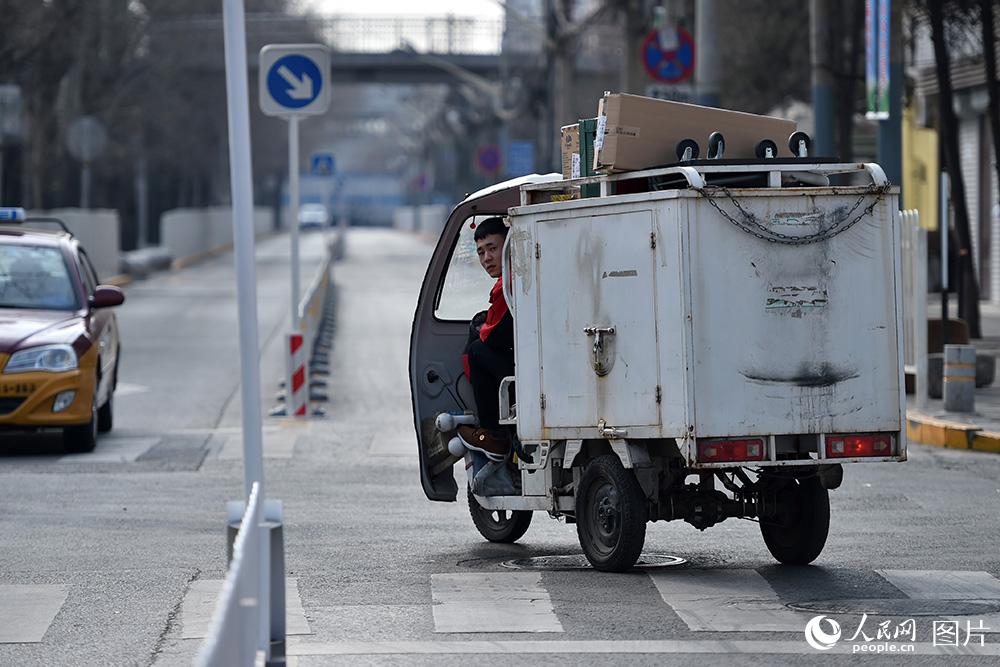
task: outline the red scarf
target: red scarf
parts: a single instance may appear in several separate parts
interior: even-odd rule
[[[496,283],[492,288],[489,296],[490,306],[487,312],[486,319],[480,330],[480,339],[485,343],[492,330],[496,328],[504,317],[509,311],[503,294],[502,277],[497,279]]]

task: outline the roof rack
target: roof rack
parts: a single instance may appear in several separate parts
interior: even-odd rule
[[[576,199],[582,185],[596,185],[599,189],[599,198],[614,195],[613,184],[625,181],[645,181],[639,191],[652,191],[672,189],[692,189],[700,191],[707,187],[725,184],[727,178],[755,176],[762,180],[762,188],[781,188],[786,176],[813,186],[829,186],[829,176],[837,174],[865,174],[874,187],[888,186],[888,180],[880,166],[874,163],[842,162],[819,159],[796,158],[790,159],[747,160],[701,160],[644,170],[597,175],[567,180],[525,185],[521,187],[521,206],[560,200]]]

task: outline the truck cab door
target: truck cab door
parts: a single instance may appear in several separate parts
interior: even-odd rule
[[[475,412],[475,404],[468,379],[464,374],[462,357],[469,335],[469,323],[476,313],[488,308],[489,291],[494,282],[480,266],[473,238],[475,225],[489,217],[506,215],[508,209],[520,203],[519,184],[468,199],[455,208],[445,225],[432,256],[422,284],[414,318],[410,344],[410,381],[422,485],[428,499],[439,501],[456,501],[458,487],[453,470],[455,458],[448,453],[446,440],[435,430],[435,418],[442,412]]]

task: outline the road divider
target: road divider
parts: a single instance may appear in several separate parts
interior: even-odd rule
[[[289,332],[286,336],[286,376],[283,383],[284,391],[279,391],[276,398],[285,405],[277,405],[269,412],[270,416],[317,417],[325,415],[325,411],[316,405],[311,408],[307,404],[323,403],[329,401],[326,378],[330,374],[329,353],[331,348],[334,318],[334,297],[332,287],[333,264],[336,258],[342,256],[345,230],[342,225],[333,241],[328,244],[325,258],[306,291],[298,307],[299,330]]]

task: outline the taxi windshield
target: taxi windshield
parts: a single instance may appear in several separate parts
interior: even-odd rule
[[[14,308],[72,310],[78,307],[77,295],[62,253],[58,248],[15,244],[0,244],[0,308]]]

